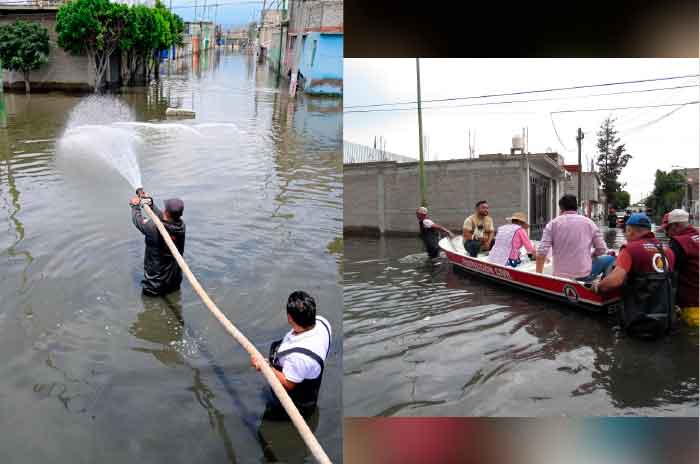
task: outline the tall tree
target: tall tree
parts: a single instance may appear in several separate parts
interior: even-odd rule
[[[620,144],[621,139],[617,136],[618,132],[614,126],[616,120],[608,117],[604,121],[601,125],[600,129],[597,133],[598,139],[597,145],[598,151],[598,156],[596,163],[606,196],[608,198],[614,198],[616,193],[622,191],[623,185],[619,183],[617,179],[632,157],[626,150],[625,144]]]
[[[49,48],[49,37],[47,29],[37,23],[19,20],[14,23],[0,27],[0,62],[5,69],[22,73],[25,86],[26,93],[30,93],[30,71],[38,69],[48,62]]]
[[[668,172],[657,170],[655,174],[655,182],[654,189],[650,197],[646,199],[647,206],[653,210],[655,217],[660,218],[664,213],[680,206],[683,200],[685,191],[685,187],[687,180],[685,175],[680,171],[675,170]]]
[[[120,3],[111,3],[107,0],[72,0],[62,6],[57,13],[56,22],[56,31],[58,35],[58,44],[71,53],[79,55],[86,53],[91,66],[94,71],[94,89],[97,93],[102,86],[103,79],[111,57],[121,41],[128,18],[129,7]]]
[[[158,40],[155,15],[155,10],[144,5],[134,5],[129,10],[125,28],[119,44],[120,49],[126,53],[128,73],[128,84],[134,84],[136,79],[136,73],[141,65],[147,65],[150,60],[152,51],[158,46]]]
[[[614,203],[617,210],[626,209],[630,204],[630,196],[629,192],[623,190],[621,191],[615,192],[614,199]]]

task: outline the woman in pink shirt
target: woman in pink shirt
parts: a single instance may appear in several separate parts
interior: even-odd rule
[[[529,254],[534,254],[535,250],[526,232],[529,225],[525,214],[521,212],[517,212],[505,220],[512,222],[499,227],[497,233],[494,245],[488,256],[488,260],[496,264],[516,267],[521,263],[520,256],[520,250],[523,246]]]

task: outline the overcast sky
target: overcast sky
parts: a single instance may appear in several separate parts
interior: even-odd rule
[[[240,26],[245,25],[253,21],[259,22],[261,9],[263,4],[262,0],[258,1],[240,0],[206,0],[206,10],[204,0],[176,0],[162,0],[165,6],[172,6],[173,12],[179,15],[186,21],[191,21],[195,19],[195,2],[197,7],[197,19],[214,21],[225,26]],[[218,8],[211,5],[219,5]],[[270,1],[265,2],[269,5]],[[273,4],[277,4],[276,0]]]
[[[584,163],[596,156],[596,132],[607,115],[617,118],[616,127],[632,158],[619,180],[625,182],[634,202],[653,189],[654,173],[657,168],[667,170],[673,165],[698,168],[700,153],[700,105],[687,105],[668,115],[678,107],[670,107],[550,114],[562,110],[657,105],[700,100],[698,77],[564,91],[431,103],[425,100],[523,91],[696,74],[700,74],[700,62],[696,59],[421,59],[421,89],[423,104],[423,134],[429,137],[430,160],[467,157],[468,131],[476,132],[476,153],[509,153],[512,137],[528,127],[530,152],[557,151],[571,164],[577,163],[576,132],[579,127],[585,132],[581,153]],[[418,158],[418,131],[415,104],[368,108],[350,108],[359,105],[416,101],[416,68],[415,59],[344,59],[344,140],[372,146],[375,135],[385,137],[387,151]],[[655,88],[689,86],[693,87],[659,91],[599,96],[591,95]],[[456,106],[527,99],[551,99],[547,101],[464,107]],[[410,108],[406,111],[351,113],[349,111]]]

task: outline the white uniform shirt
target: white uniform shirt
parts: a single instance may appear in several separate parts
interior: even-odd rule
[[[316,316],[316,323],[313,329],[309,330],[297,335],[291,331],[287,333],[278,349],[278,353],[281,353],[292,348],[304,348],[310,350],[321,358],[324,362],[330,346],[330,339],[332,334],[330,323],[324,318],[320,316]],[[284,375],[288,380],[295,383],[299,383],[306,379],[316,379],[321,373],[321,367],[317,361],[306,354],[294,352],[282,356],[278,358],[280,364]]]

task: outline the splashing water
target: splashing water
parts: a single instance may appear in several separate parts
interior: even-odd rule
[[[134,189],[142,186],[141,174],[136,155],[140,138],[134,130],[124,126],[115,127],[114,123],[123,123],[132,122],[134,118],[132,111],[127,105],[115,98],[107,96],[92,96],[83,100],[72,110],[64,133],[57,143],[57,151],[60,158],[74,160],[83,165],[90,165],[103,168],[105,164],[122,176]]]

